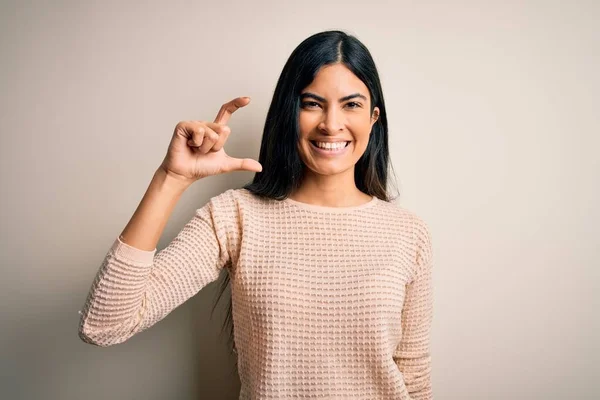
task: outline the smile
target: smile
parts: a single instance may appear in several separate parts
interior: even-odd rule
[[[344,153],[348,146],[350,141],[330,143],[332,142],[324,142],[310,141],[312,147],[317,153],[325,155],[338,155]]]

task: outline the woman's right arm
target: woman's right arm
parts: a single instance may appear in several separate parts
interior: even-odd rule
[[[155,324],[211,282],[217,279],[222,268],[228,263],[230,247],[226,228],[235,225],[234,200],[229,191],[215,197],[199,209],[168,246],[157,253],[155,247],[174,206],[183,191],[179,184],[158,169],[142,201],[121,235],[114,241],[97,273],[80,314],[79,335],[84,342],[100,346],[107,346],[120,343]]]
[[[169,246],[157,254],[155,248],[171,213],[186,186],[176,179],[169,176],[160,168],[155,174],[140,204],[121,235],[115,240],[97,273],[81,313],[79,336],[85,342],[100,346],[107,346],[120,343],[157,322],[207,284],[217,278],[223,264],[218,262],[220,250],[214,227],[207,216],[210,212],[209,208],[199,210]]]
[[[156,246],[167,222],[182,193],[196,180],[206,176],[237,170],[261,171],[260,163],[250,159],[234,159],[225,154],[223,146],[229,134],[229,129],[225,124],[233,111],[249,102],[241,97],[223,105],[214,123],[195,121],[177,124],[166,158],[155,174],[142,200],[126,227],[110,248],[97,273],[80,315],[79,336],[83,341],[100,346],[107,346],[123,342],[137,333],[153,325],[208,284],[217,279],[221,270],[229,260],[226,235],[223,226],[230,224],[231,213],[216,215],[219,211],[228,212],[232,199],[228,192],[214,198],[203,207],[197,210],[194,216],[166,248],[157,253]]]

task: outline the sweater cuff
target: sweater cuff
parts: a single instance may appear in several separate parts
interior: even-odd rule
[[[111,247],[111,250],[115,257],[125,259],[133,262],[137,264],[141,264],[150,265],[153,263],[154,256],[156,252],[156,247],[153,251],[148,251],[136,248],[123,242],[118,236]]]

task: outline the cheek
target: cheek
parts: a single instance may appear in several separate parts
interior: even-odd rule
[[[307,140],[303,140],[303,135],[301,131],[300,136],[300,137],[296,144],[296,148],[298,152],[298,154],[302,161],[306,163],[307,159],[307,155],[310,154],[310,150],[308,141]]]
[[[316,123],[314,120],[315,118],[308,113],[305,113],[301,112],[298,119],[300,134],[301,137],[306,135],[310,133],[311,131],[315,129]]]
[[[371,130],[371,126],[370,119],[361,118],[353,121],[352,120],[351,129],[354,133],[357,140],[368,140]]]

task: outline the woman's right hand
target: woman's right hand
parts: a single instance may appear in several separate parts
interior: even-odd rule
[[[204,177],[239,170],[262,172],[262,166],[258,161],[251,159],[244,159],[232,158],[225,153],[223,147],[231,131],[227,124],[230,117],[237,109],[246,106],[251,100],[247,97],[240,97],[223,104],[214,122],[196,121],[181,121],[176,126],[167,153],[160,167],[168,174],[191,184],[195,181]]]

